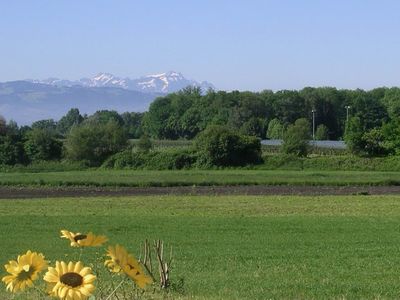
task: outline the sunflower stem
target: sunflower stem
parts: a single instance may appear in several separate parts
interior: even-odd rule
[[[126,278],[124,278],[116,287],[105,300],[107,300],[111,299],[111,298],[122,284],[125,282]]]

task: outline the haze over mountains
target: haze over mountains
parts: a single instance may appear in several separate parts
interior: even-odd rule
[[[78,108],[83,113],[90,114],[101,109],[115,110],[120,112],[129,111],[146,111],[149,105],[156,97],[177,91],[188,86],[196,86],[202,88],[204,91],[214,87],[211,83],[192,80],[186,78],[179,72],[170,71],[165,73],[144,76],[136,79],[121,78],[108,73],[100,73],[91,78],[83,78],[79,80],[70,80],[51,78],[42,80],[32,79],[0,83],[0,112],[7,120],[11,119],[22,125],[29,124],[36,120],[52,118],[57,120],[71,108]]]

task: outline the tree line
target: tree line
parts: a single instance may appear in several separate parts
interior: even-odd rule
[[[72,109],[58,121],[51,119],[34,122],[31,126],[19,126],[14,122],[0,118],[0,165],[28,164],[35,161],[58,160],[63,158],[82,161],[88,161],[90,165],[100,165],[107,157],[127,148],[128,139],[135,139],[146,136],[156,139],[193,139],[208,128],[226,128],[229,132],[259,138],[282,138],[291,143],[284,143],[284,153],[306,154],[306,140],[311,137],[313,110],[315,119],[316,139],[344,139],[351,152],[362,155],[376,156],[400,153],[400,88],[378,88],[370,91],[358,90],[338,90],[334,88],[305,88],[299,91],[265,91],[257,93],[249,92],[227,92],[210,90],[203,94],[200,89],[191,87],[169,95],[157,98],[146,113],[127,112],[120,114],[114,111],[101,110],[91,115],[82,115],[78,109]],[[229,138],[225,140],[247,140],[239,137]],[[228,136],[223,129],[221,136]]]
[[[149,110],[144,117],[144,126],[152,137],[162,139],[175,139],[184,138],[191,139],[210,125],[223,125],[247,135],[252,135],[261,138],[281,138],[286,127],[302,117],[312,121],[312,111],[315,110],[315,130],[320,126],[319,134],[330,140],[343,139],[346,127],[347,113],[346,106],[350,117],[359,117],[362,121],[363,129],[367,131],[377,127],[400,115],[400,88],[379,88],[369,91],[359,90],[340,90],[328,87],[318,88],[307,88],[299,91],[289,90],[283,90],[275,92],[268,90],[260,92],[241,92],[237,91],[229,92],[209,90],[205,95],[197,88],[189,88],[157,99],[151,103]]]

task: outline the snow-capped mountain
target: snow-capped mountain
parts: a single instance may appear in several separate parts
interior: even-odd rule
[[[87,87],[111,87],[143,92],[144,93],[170,93],[175,92],[189,86],[199,87],[204,91],[215,88],[212,84],[205,81],[201,82],[185,78],[180,72],[170,71],[169,72],[144,76],[137,79],[121,78],[109,73],[100,73],[91,78],[84,78],[74,81],[66,80],[55,78],[51,78],[43,80],[29,80],[29,82],[46,84],[50,85],[71,87],[77,85]]]

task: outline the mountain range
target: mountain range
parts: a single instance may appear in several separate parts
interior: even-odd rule
[[[199,87],[205,91],[209,89],[215,89],[215,87],[210,83],[206,81],[200,82],[194,80],[190,80],[184,77],[180,72],[170,71],[169,72],[144,76],[136,79],[122,78],[109,73],[100,73],[91,78],[81,78],[83,79],[73,81],[69,80],[54,78],[50,78],[43,80],[34,80],[28,79],[27,81],[34,83],[48,84],[49,85],[67,87],[77,86],[90,87],[108,87],[119,88],[147,93],[170,93],[175,92],[189,86]]]
[[[22,125],[28,125],[37,120],[53,118],[57,120],[67,113],[70,108],[78,108],[82,114],[91,114],[98,110],[107,109],[120,112],[131,111],[141,112],[147,110],[151,102],[157,97],[180,90],[188,86],[194,86],[199,87],[204,91],[210,88],[214,89],[213,85],[207,82],[199,82],[187,79],[179,72],[170,71],[165,73],[144,76],[136,79],[121,78],[108,73],[100,73],[91,78],[83,78],[79,80],[69,80],[54,78],[39,80],[30,79],[0,83],[0,114],[8,120],[13,120]]]

